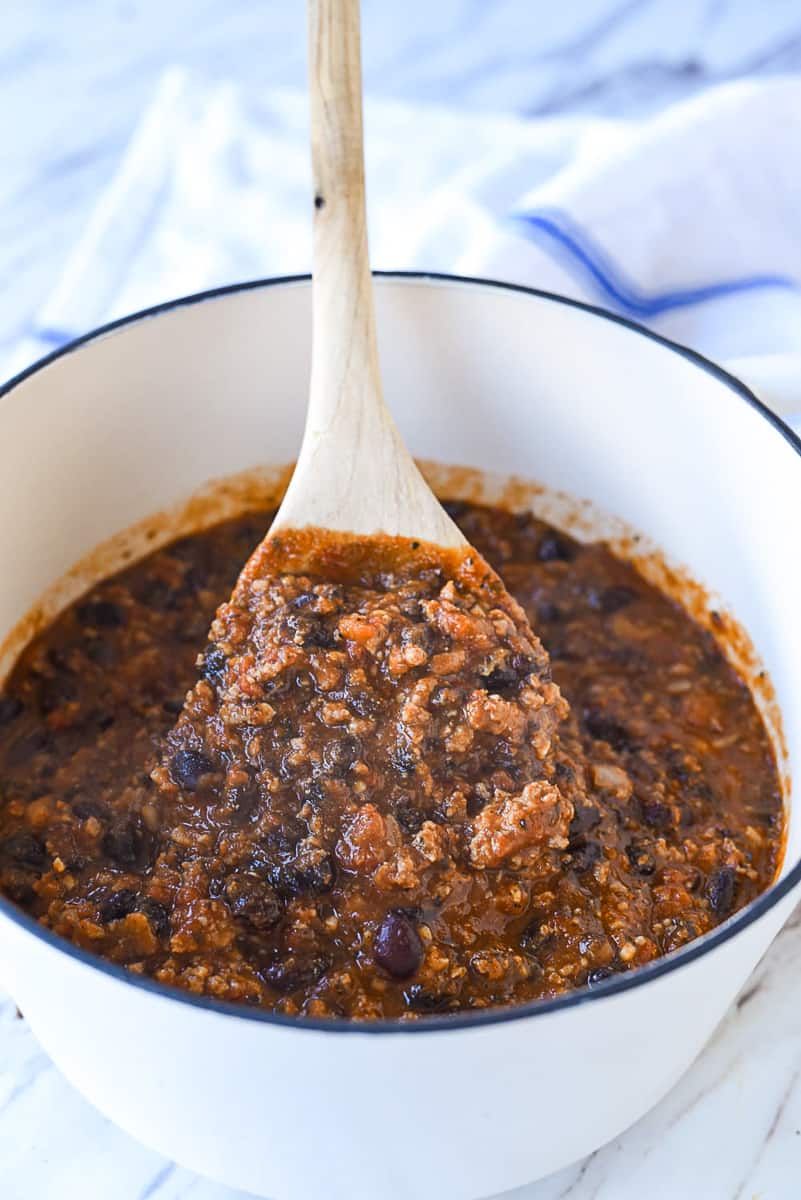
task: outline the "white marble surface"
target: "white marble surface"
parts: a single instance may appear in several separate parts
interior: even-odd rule
[[[237,78],[249,88],[302,83],[304,69],[303,10],[299,0],[169,0],[121,0],[101,6],[88,0],[31,0],[4,6],[0,66],[0,143],[4,168],[0,189],[0,357],[25,335],[93,207],[98,192],[113,174],[132,129],[165,66],[179,61],[209,79]],[[572,112],[617,115],[649,112],[723,78],[801,70],[801,6],[794,0],[574,0],[561,6],[534,0],[408,0],[402,5],[365,0],[366,85],[374,95],[442,102],[464,109],[549,115]],[[622,1138],[574,1167],[513,1194],[519,1200],[671,1200],[675,1197],[734,1200],[788,1200],[801,1194],[801,1002],[801,919],[782,934],[705,1052],[672,1094]],[[0,993],[0,1197],[4,1200],[235,1200],[235,1194],[172,1165],[129,1139],[92,1110],[55,1071],[9,1000]],[[603,1081],[586,1079],[576,1085],[602,1089]]]
[[[3,5],[0,44],[0,278],[0,361],[29,327],[85,223],[100,189],[108,182],[140,114],[165,67],[176,62],[211,80],[236,78],[249,90],[304,83],[305,35],[303,0],[106,0],[9,0]],[[365,82],[369,95],[448,103],[463,109],[514,111],[529,116],[571,112],[622,115],[652,111],[715,82],[741,77],[801,71],[801,8],[795,0],[511,0],[364,0]]]

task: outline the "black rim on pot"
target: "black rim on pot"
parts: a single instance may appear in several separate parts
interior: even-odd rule
[[[294,1017],[186,992],[134,974],[122,967],[77,947],[41,925],[0,893],[0,913],[29,933],[81,963],[130,985],[172,1001],[243,1020],[260,1022],[294,1029],[340,1033],[421,1035],[428,1032],[458,1030],[523,1019],[585,1005],[642,986],[709,953],[764,916],[801,881],[801,860],[781,879],[720,926],[678,950],[630,972],[611,977],[592,988],[581,988],[552,999],[535,1000],[519,1005],[475,1011],[423,1015],[412,1021],[396,1020],[361,1021],[338,1018]],[[726,386],[730,392],[758,412],[801,458],[801,439],[736,377],[696,352],[651,331],[633,321],[599,307],[531,287],[487,279],[432,272],[377,271],[376,277],[392,280],[476,286],[522,294],[580,310],[626,328],[685,359]],[[1,399],[27,378],[92,341],[125,327],[185,307],[243,292],[311,282],[308,273],[226,285],[165,302],[105,324],[38,360],[0,387]]]

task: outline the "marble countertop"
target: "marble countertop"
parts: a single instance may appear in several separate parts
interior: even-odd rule
[[[169,0],[119,0],[101,7],[91,0],[31,0],[5,8],[0,56],[0,138],[4,168],[0,194],[0,357],[24,337],[116,165],[164,67],[179,62],[210,81],[235,77],[249,88],[302,84],[306,67],[301,0]],[[801,71],[801,8],[795,0],[575,0],[560,6],[537,0],[407,0],[402,6],[364,0],[366,87],[375,96],[427,100],[475,111],[502,111],[534,116],[576,112],[615,116],[653,111],[713,83],[742,76]],[[626,1134],[583,1162],[510,1195],[520,1200],[671,1200],[679,1196],[712,1200],[790,1200],[801,1193],[801,1011],[797,981],[801,972],[801,915],[797,914],[773,946],[702,1056],[668,1098]],[[11,1000],[0,991],[0,1196],[5,1200],[234,1200],[238,1194],[194,1176],[132,1141],[87,1105],[48,1062]]]

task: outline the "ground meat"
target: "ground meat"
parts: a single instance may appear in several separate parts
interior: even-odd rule
[[[387,570],[354,586],[297,572],[269,579],[255,569],[206,631],[270,517],[252,513],[174,544],[95,587],[27,648],[0,699],[0,885],[11,898],[60,934],[135,971],[191,991],[296,1014],[406,1017],[519,1002],[601,983],[709,930],[759,893],[772,880],[780,859],[783,819],[776,765],[753,700],[707,635],[601,545],[582,546],[529,516],[462,503],[452,509],[467,538],[501,574],[551,655],[524,631],[518,609],[486,582],[483,596],[426,563],[408,576]]]
[[[542,781],[527,784],[519,795],[511,796],[501,793],[483,808],[473,823],[473,835],[470,841],[469,854],[470,863],[477,868],[499,867],[505,864],[518,868],[529,858],[532,850],[539,856],[542,846],[563,850],[570,844],[566,835],[573,813],[573,807],[553,784]]]

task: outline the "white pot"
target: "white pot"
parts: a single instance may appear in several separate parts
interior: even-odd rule
[[[76,1087],[119,1125],[174,1160],[231,1185],[280,1200],[467,1199],[510,1188],[557,1169],[615,1136],[656,1102],[694,1059],[788,914],[801,872],[801,820],[791,820],[783,878],[751,907],[677,954],[599,988],[515,1011],[426,1019],[411,1027],[300,1023],[166,991],[61,943],[4,901],[0,905],[2,973],[38,1039]],[[791,772],[801,753],[801,559],[796,550],[796,521],[801,508],[801,462],[797,440],[733,379],[699,358],[601,313],[525,290],[467,281],[389,276],[378,282],[378,312],[386,393],[411,448],[419,456],[522,475],[591,499],[645,533],[703,584],[722,595],[748,630],[773,679],[782,712]],[[161,308],[84,340],[12,382],[0,402],[0,468],[7,502],[0,513],[0,638],[8,632],[49,584],[94,545],[147,514],[169,506],[207,481],[264,462],[291,461],[299,444],[308,375],[311,298],[306,280],[243,287]]]

